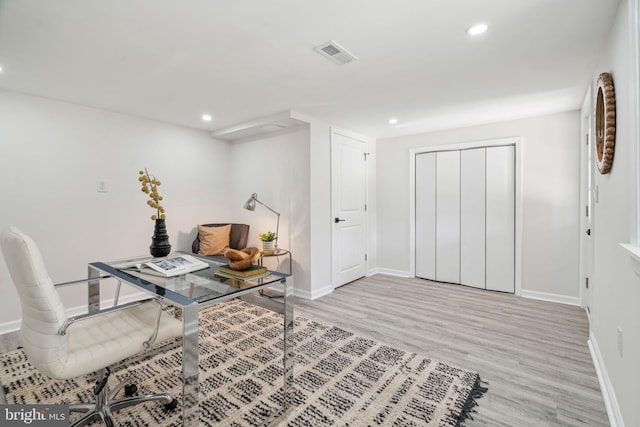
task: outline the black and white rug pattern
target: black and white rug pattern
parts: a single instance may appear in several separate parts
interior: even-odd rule
[[[335,326],[325,325],[303,318],[296,318],[293,340],[295,344],[294,387],[290,397],[295,405],[283,414],[282,315],[239,301],[230,301],[201,311],[199,320],[200,422],[201,426],[373,426],[458,426],[472,412],[476,401],[484,391],[477,373],[459,369],[438,361],[358,336]],[[30,365],[22,349],[0,354],[0,379],[8,404],[50,403],[68,403],[91,399],[94,375],[57,382],[45,377]],[[127,375],[138,385],[138,393],[168,392],[181,401],[181,346],[179,340],[157,345],[149,351],[112,367],[110,384],[114,384]],[[121,426],[181,426],[181,406],[170,412],[165,412],[162,404],[148,403],[115,413]]]

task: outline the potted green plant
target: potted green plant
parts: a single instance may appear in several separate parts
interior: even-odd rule
[[[262,241],[263,249],[263,251],[273,251],[274,247],[274,240],[276,239],[277,235],[276,233],[269,231],[268,232],[259,234],[259,240]]]

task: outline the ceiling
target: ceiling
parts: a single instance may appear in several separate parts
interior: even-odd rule
[[[55,0],[0,0],[0,88],[212,131],[292,110],[375,138],[381,138],[579,109],[595,69],[619,2],[614,0],[268,0]],[[316,53],[312,48],[333,39],[359,59],[340,66]],[[476,37],[468,36],[464,30],[480,21],[489,25],[488,32]],[[213,116],[210,122],[201,121],[203,112]],[[396,126],[387,122],[397,117]]]

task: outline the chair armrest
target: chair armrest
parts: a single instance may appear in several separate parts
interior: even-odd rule
[[[121,305],[100,310],[76,316],[68,318],[59,329],[58,333],[63,336],[66,335],[66,331],[73,323],[84,320],[97,317],[105,314],[115,312],[135,306],[138,306],[151,301],[155,301],[157,299],[151,298],[143,300],[135,301]]]

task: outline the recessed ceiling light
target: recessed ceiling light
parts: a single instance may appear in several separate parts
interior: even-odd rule
[[[487,31],[488,27],[488,25],[484,24],[478,24],[471,27],[466,30],[466,33],[473,36],[481,34]]]
[[[212,116],[208,114],[203,114],[202,116],[202,120],[208,122],[212,120]]]
[[[0,66],[0,72],[4,71],[3,70],[2,66]]]
[[[389,125],[394,125],[398,123],[398,119],[397,118],[393,118],[389,119]]]

